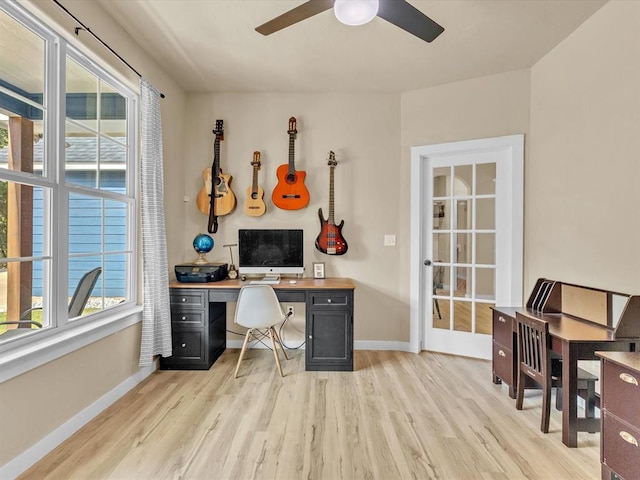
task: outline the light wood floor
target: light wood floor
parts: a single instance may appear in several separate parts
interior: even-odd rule
[[[304,372],[304,351],[294,352],[291,360],[284,362],[285,378],[277,376],[271,351],[252,349],[245,356],[238,380],[232,377],[239,350],[227,350],[209,371],[158,371],[27,472],[20,479],[110,480],[307,479],[315,480],[362,479],[391,480],[402,479],[591,480],[599,478],[599,434],[579,434],[579,448],[570,449],[561,444],[560,413],[553,410],[549,435],[540,433],[540,396],[534,391],[525,398],[524,411],[517,411],[504,386],[493,385],[490,362],[439,354],[355,351],[355,372]]]

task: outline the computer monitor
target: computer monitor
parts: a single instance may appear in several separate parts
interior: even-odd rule
[[[299,229],[240,229],[238,239],[239,261],[239,273],[247,275],[275,275],[304,274],[303,243],[303,230]]]

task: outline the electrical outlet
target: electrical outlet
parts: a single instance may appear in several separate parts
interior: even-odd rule
[[[287,314],[290,314],[289,319],[293,318],[295,314],[294,309],[295,308],[291,305],[287,306]]]

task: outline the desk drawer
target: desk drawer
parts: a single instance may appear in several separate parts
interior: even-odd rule
[[[314,292],[310,294],[310,306],[313,308],[346,308],[351,307],[351,300],[350,302],[351,295],[349,292],[337,291],[328,291],[324,292]]]
[[[495,341],[493,343],[493,351],[492,362],[493,374],[498,377],[504,382],[509,385],[514,385],[513,357],[512,351],[504,346]]]
[[[617,474],[621,477],[628,480],[640,478],[640,431],[625,424],[605,411],[603,414],[602,429],[601,433],[603,462]]]
[[[170,359],[175,362],[185,361],[192,362],[203,362],[205,353],[204,349],[203,334],[203,330],[194,330],[192,331],[173,331],[172,338],[172,356]]]
[[[199,311],[195,311],[181,310],[183,311],[171,312],[171,319],[173,326],[178,328],[182,326],[187,327],[191,326],[200,328],[200,327],[204,326],[204,312]]]
[[[496,342],[506,346],[511,346],[513,342],[512,338],[513,326],[513,318],[499,311],[495,310],[493,312],[493,337]]]
[[[611,414],[624,419],[632,425],[640,428],[640,381],[640,374],[636,371],[622,366],[616,363],[603,359],[603,365],[602,394],[603,403],[602,408],[607,410]]]
[[[191,307],[204,308],[206,303],[205,296],[206,292],[202,290],[172,290],[170,292],[170,304],[174,307],[178,305]]]

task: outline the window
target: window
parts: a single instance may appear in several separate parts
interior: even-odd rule
[[[13,335],[2,335],[16,325],[0,325],[0,345],[27,340],[42,334],[49,335],[100,319],[102,310],[113,311],[135,303],[136,255],[135,221],[137,208],[135,181],[137,95],[70,44],[12,3],[1,3],[0,12],[0,322],[26,320]],[[81,277],[97,268],[100,276],[87,288],[79,288]],[[78,311],[69,308],[73,296],[87,298]]]

